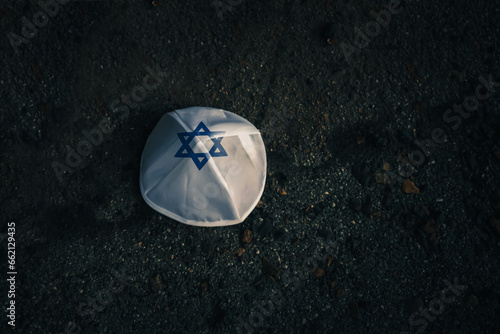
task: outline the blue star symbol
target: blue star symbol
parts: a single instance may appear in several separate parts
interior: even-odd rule
[[[228,155],[222,146],[220,141],[224,138],[221,135],[225,134],[225,131],[210,131],[204,123],[201,121],[193,132],[185,132],[177,133],[182,145],[175,155],[175,157],[184,158],[191,158],[199,170],[201,170],[211,157],[223,157]],[[208,153],[195,153],[190,146],[191,141],[197,136],[209,136],[213,143],[212,147]]]

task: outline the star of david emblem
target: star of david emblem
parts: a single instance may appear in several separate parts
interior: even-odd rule
[[[225,134],[225,131],[210,131],[204,123],[201,121],[193,132],[185,132],[177,133],[182,145],[175,155],[175,157],[184,158],[191,158],[199,170],[202,169],[211,157],[223,157],[228,155],[223,147],[222,148],[221,142],[223,138],[221,135]],[[195,153],[190,145],[191,141],[197,136],[209,136],[213,143],[212,147],[208,153]]]

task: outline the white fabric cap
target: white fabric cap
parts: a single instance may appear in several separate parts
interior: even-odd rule
[[[167,113],[161,119],[147,140],[142,156],[140,172],[140,187],[143,198],[156,211],[185,224],[200,226],[223,226],[241,223],[251,212],[257,204],[264,190],[266,175],[266,156],[264,144],[259,131],[248,121],[234,113],[219,109],[204,107],[192,107]]]

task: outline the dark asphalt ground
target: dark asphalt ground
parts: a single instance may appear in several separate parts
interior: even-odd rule
[[[72,1],[42,10],[37,1],[0,1],[0,103],[1,248],[7,261],[9,236],[15,244],[15,285],[7,284],[8,261],[2,267],[2,333],[489,333],[500,334],[500,39],[499,1],[402,1],[400,5],[384,1],[261,1],[222,0],[222,10],[209,1]],[[154,211],[143,201],[139,189],[139,162],[147,137],[164,113],[191,106],[207,106],[229,110],[250,120],[264,135],[268,158],[267,185],[259,205],[243,223],[231,227],[201,228],[180,224]],[[11,301],[15,302],[15,330],[8,325]],[[148,74],[157,87],[147,91],[140,88]],[[95,140],[90,147],[79,144],[88,134]]]

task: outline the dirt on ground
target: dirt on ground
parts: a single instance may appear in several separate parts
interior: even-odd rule
[[[0,203],[2,264],[2,333],[215,333],[500,333],[500,44],[499,1],[427,1],[295,0],[145,1],[0,0]],[[267,149],[267,186],[258,205],[243,223],[228,227],[206,228],[181,224],[153,210],[142,199],[139,187],[140,158],[148,136],[164,113],[193,106],[207,106],[231,111],[249,120],[260,130]]]

